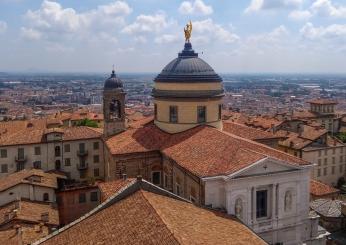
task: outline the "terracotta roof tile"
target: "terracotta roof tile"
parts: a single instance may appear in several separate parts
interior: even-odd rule
[[[187,201],[165,195],[157,194],[140,189],[125,195],[119,200],[115,199],[125,192],[122,192],[113,198],[114,202],[110,202],[103,208],[66,228],[58,231],[57,235],[49,236],[40,244],[52,244],[56,245],[65,244],[86,244],[91,242],[95,243],[110,244],[114,243],[115,240],[117,244],[240,244],[266,244],[264,241],[236,219],[222,213],[200,208]],[[150,188],[158,188],[154,186]]]
[[[52,128],[48,129],[44,128],[39,129],[33,128],[27,128],[20,130],[12,132],[8,131],[4,133],[0,134],[0,146],[15,145],[20,145],[40,143],[45,141],[45,135],[49,133],[58,132],[63,134],[63,140],[76,140],[81,139],[100,138],[102,135],[102,129],[98,128],[94,128],[83,126],[78,127],[58,128]]]
[[[162,131],[152,123],[141,128],[126,131],[107,140],[106,144],[112,154],[127,154],[152,151],[160,151],[177,162],[180,165],[195,174],[202,177],[229,174],[239,170],[259,160],[269,157],[288,162],[294,165],[305,165],[310,164],[301,159],[258,143],[206,126],[199,126],[181,133],[173,134],[169,134]]]
[[[243,138],[254,140],[263,139],[281,138],[281,137],[270,132],[246,126],[247,125],[240,124],[230,121],[223,121],[223,131],[239,136]]]
[[[317,197],[320,196],[325,196],[333,194],[336,194],[340,192],[339,190],[332,187],[328,185],[318,181],[314,180],[310,180],[310,194]]]
[[[0,192],[12,187],[21,183],[25,183],[33,185],[46,186],[46,187],[57,188],[57,178],[66,178],[65,176],[51,173],[46,173],[43,171],[38,169],[34,169],[28,170],[24,169],[24,170],[17,172],[11,174],[2,178],[0,178]],[[40,176],[40,182],[34,181],[30,181],[30,176]]]
[[[44,226],[40,228],[41,230],[37,227],[24,226],[19,228],[20,229],[20,233],[18,233],[16,229],[11,229],[0,231],[0,244],[13,245],[23,244],[24,245],[30,244],[35,241],[47,235],[48,235],[48,227]]]
[[[8,222],[14,220],[24,222],[28,222],[39,223],[44,222],[41,220],[42,214],[48,214],[48,220],[46,223],[51,225],[58,226],[59,224],[59,218],[58,209],[51,207],[53,206],[49,203],[35,202],[23,200],[19,201],[15,201],[0,207],[0,225]]]
[[[122,179],[106,182],[102,182],[98,183],[98,186],[100,190],[102,198],[102,201],[104,201],[131,183],[132,183],[137,179],[133,178],[128,178],[124,180]]]

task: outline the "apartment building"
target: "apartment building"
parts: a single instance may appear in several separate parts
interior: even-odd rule
[[[21,127],[17,130],[12,130],[8,128],[1,134],[0,141],[0,177],[25,169],[41,169],[45,171],[55,170],[64,172],[69,179],[78,180],[98,179],[104,177],[103,154],[102,130],[95,128],[86,127],[48,128],[32,124],[36,122],[28,122],[26,127]]]

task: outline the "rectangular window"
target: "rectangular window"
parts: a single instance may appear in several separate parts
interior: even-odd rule
[[[319,150],[318,153],[318,157],[321,157],[321,150]]]
[[[329,154],[328,153],[328,150],[326,148],[325,150],[325,155]]]
[[[80,193],[79,196],[79,203],[85,203],[86,201],[86,193]]]
[[[339,165],[339,172],[342,173],[343,171],[343,165]]]
[[[317,177],[320,177],[321,175],[321,169],[318,169],[317,172]]]
[[[177,123],[178,121],[178,107],[176,106],[170,106],[169,109],[169,121],[172,123]]]
[[[204,106],[198,106],[197,111],[197,122],[200,123],[205,123],[206,121],[206,107]]]
[[[162,184],[161,183],[161,172],[159,171],[154,171],[156,172],[152,172],[152,180],[153,184],[158,185]]]
[[[343,161],[343,156],[340,156],[340,163],[344,162]]]
[[[6,164],[2,164],[1,167],[1,173],[8,173],[8,165]]]
[[[333,148],[332,154],[335,154],[335,148]]]
[[[322,163],[321,159],[318,159],[318,166],[321,166],[321,161]]]
[[[327,165],[327,158],[325,158],[324,161],[324,165]]]
[[[155,102],[154,107],[154,119],[157,120],[157,105]]]
[[[267,197],[268,199],[268,194],[267,190],[259,190],[261,191],[256,191],[256,217],[259,218],[267,217],[267,212],[268,202]]]
[[[221,120],[222,116],[222,106],[220,103],[218,106],[218,119]]]
[[[335,174],[335,166],[332,166],[332,174]]]
[[[80,171],[80,179],[85,179],[86,177],[86,171]]]
[[[335,157],[332,157],[332,164],[335,164]]]
[[[18,159],[24,159],[24,148],[18,148]]]
[[[99,155],[94,155],[93,158],[93,162],[95,163],[99,163],[100,162],[99,157]]]
[[[79,151],[83,153],[84,151],[85,153],[85,143],[80,143],[79,146]]]
[[[98,150],[99,148],[99,142],[94,142],[93,144],[93,148],[94,150]]]
[[[34,149],[35,155],[41,155],[41,147],[40,146],[36,146]]]
[[[324,176],[328,175],[327,174],[327,168],[324,168],[323,171]]]
[[[71,159],[69,158],[65,158],[64,162],[65,166],[71,166]]]
[[[70,144],[65,144],[64,147],[64,152],[70,152]]]
[[[7,149],[1,149],[0,152],[0,157],[3,158],[7,158]]]
[[[33,167],[36,169],[41,169],[41,161],[36,161],[33,163]]]
[[[90,201],[93,202],[98,201],[98,193],[96,192],[91,192],[90,195]]]
[[[94,171],[94,177],[99,177],[100,176],[99,172],[99,168],[95,168]]]

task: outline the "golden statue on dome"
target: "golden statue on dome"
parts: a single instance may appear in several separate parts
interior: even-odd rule
[[[186,42],[190,42],[191,32],[192,34],[192,24],[191,19],[190,21],[186,26],[184,29],[185,39]]]

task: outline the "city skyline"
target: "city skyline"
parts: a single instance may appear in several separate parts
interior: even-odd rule
[[[165,2],[154,0],[144,1],[83,1],[83,5],[78,1],[32,1],[20,0],[14,1],[0,0],[0,50],[3,58],[0,62],[0,71],[101,72],[109,72],[113,63],[119,73],[134,72],[143,72],[156,73],[183,48],[184,39],[183,26],[191,19],[193,23],[193,31],[191,41],[196,52],[211,64],[218,73],[344,73],[343,64],[346,48],[345,42],[346,38],[346,2],[333,0],[248,0],[234,2],[226,1],[173,1]]]

